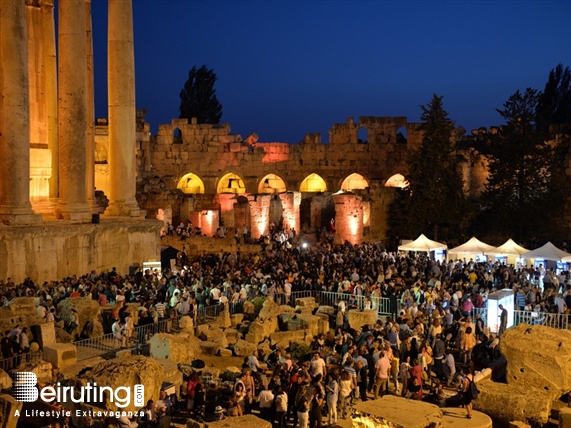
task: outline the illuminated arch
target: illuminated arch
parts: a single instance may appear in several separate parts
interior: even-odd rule
[[[388,179],[385,184],[385,187],[396,187],[403,188],[407,187],[409,183],[408,182],[405,177],[401,174],[395,174]]]
[[[236,174],[232,173],[228,173],[221,178],[218,183],[217,188],[217,193],[229,193],[240,194],[245,193],[246,189],[243,181],[241,177]]]
[[[287,191],[286,185],[282,178],[274,174],[268,174],[260,180],[258,188],[258,193],[263,194],[271,194],[282,193]]]
[[[205,189],[203,181],[195,174],[191,173],[188,173],[181,178],[178,183],[177,188],[181,190],[184,194],[205,194]]]
[[[341,190],[345,191],[362,190],[368,188],[369,184],[367,180],[361,175],[357,173],[354,173],[345,178],[341,186]]]
[[[306,177],[303,181],[300,186],[300,192],[323,192],[327,191],[327,186],[325,182],[322,177],[317,174],[313,173]]]

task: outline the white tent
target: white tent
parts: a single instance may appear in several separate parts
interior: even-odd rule
[[[510,239],[500,246],[492,249],[486,252],[487,255],[492,255],[498,257],[514,257],[519,258],[524,253],[530,252],[529,250],[521,246],[516,243],[510,238]]]
[[[409,243],[399,246],[397,250],[404,251],[419,251],[428,252],[436,250],[447,250],[447,245],[429,239],[422,233],[417,239]]]
[[[482,242],[475,237],[472,237],[469,241],[457,247],[450,249],[449,252],[451,254],[483,254],[489,251],[495,247]]]
[[[546,260],[557,261],[561,261],[565,259],[571,260],[571,254],[564,251],[556,247],[550,242],[541,247],[531,251],[521,254],[521,257],[526,258],[541,259]]]

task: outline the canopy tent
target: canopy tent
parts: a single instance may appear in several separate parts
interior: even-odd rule
[[[489,251],[495,247],[479,241],[476,237],[472,237],[469,241],[457,247],[450,249],[449,252],[451,254],[483,254]]]
[[[398,249],[400,251],[419,251],[428,252],[436,250],[447,250],[447,245],[429,239],[422,233],[417,239],[409,243],[399,246]]]
[[[557,261],[561,261],[565,259],[571,260],[571,254],[564,251],[556,247],[550,242],[548,242],[543,246],[532,251],[521,254],[521,257],[526,258],[541,259],[546,260]]]
[[[521,246],[516,243],[510,238],[510,239],[500,246],[492,249],[486,252],[487,255],[492,255],[498,257],[508,257],[512,256],[518,258],[524,253],[530,252],[528,250]]]

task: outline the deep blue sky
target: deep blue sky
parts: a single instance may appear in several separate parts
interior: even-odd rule
[[[372,116],[407,116],[410,122],[419,121],[421,104],[429,103],[433,92],[444,96],[444,106],[454,121],[468,130],[502,123],[496,111],[513,92],[530,87],[542,90],[550,70],[560,63],[571,66],[571,2],[557,1],[238,1],[134,0],[137,107],[147,109],[147,119],[155,134],[159,123],[168,123],[178,115],[179,93],[192,66],[205,64],[218,74],[217,95],[223,107],[222,121],[232,124],[232,132],[245,136],[257,131],[261,141],[299,142],[307,132],[321,132],[325,143],[332,123],[345,122],[347,117]],[[106,117],[106,43],[107,0],[93,0],[93,12],[97,117]]]

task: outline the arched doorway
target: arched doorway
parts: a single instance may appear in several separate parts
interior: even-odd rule
[[[275,174],[268,174],[260,180],[258,187],[258,193],[263,194],[275,194],[282,193],[287,191],[286,185],[282,178]]]
[[[369,183],[362,175],[357,173],[354,173],[346,177],[341,186],[341,190],[346,191],[362,190],[369,187]]]
[[[217,187],[217,193],[226,193],[241,194],[247,192],[243,181],[241,177],[233,173],[229,173],[220,178]]]
[[[305,192],[323,192],[327,191],[327,186],[325,182],[322,177],[317,174],[313,173],[305,178],[302,182],[300,186],[300,192],[304,193]]]
[[[385,187],[394,187],[403,188],[407,187],[409,183],[408,182],[405,177],[401,174],[395,174],[388,179],[385,184]]]
[[[196,174],[192,173],[188,173],[181,178],[178,183],[176,187],[186,194],[204,194],[205,190],[203,182]]]

